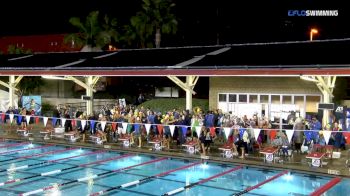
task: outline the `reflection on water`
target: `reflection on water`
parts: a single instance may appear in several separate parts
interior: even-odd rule
[[[50,183],[50,186],[53,186],[53,188],[47,191],[44,195],[47,196],[61,196],[61,191],[59,185],[58,187],[58,183]]]

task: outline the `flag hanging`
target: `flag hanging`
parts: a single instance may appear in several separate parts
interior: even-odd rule
[[[186,138],[187,132],[187,127],[186,126],[182,126],[182,133],[184,138]]]
[[[48,119],[48,117],[43,117],[44,126],[46,127]]]
[[[112,127],[113,131],[117,131],[116,130],[117,123],[116,122],[112,122]]]
[[[329,140],[332,132],[330,131],[323,131],[323,135],[326,143],[328,145]]]
[[[61,124],[63,128],[65,126],[66,118],[61,118]]]
[[[26,120],[27,124],[29,124],[31,116],[26,116]]]
[[[55,127],[57,119],[58,118],[54,117],[52,119],[52,123],[53,127]]]
[[[83,130],[85,130],[86,122],[86,120],[81,120],[82,131]]]
[[[225,127],[224,130],[224,132],[225,134],[227,140],[231,132],[231,128],[229,127]]]
[[[200,136],[201,131],[202,127],[200,126],[196,126],[195,128],[198,139]]]
[[[147,135],[149,135],[151,124],[145,124],[146,131]]]
[[[122,124],[123,130],[124,135],[125,134],[127,130],[128,124],[129,123],[123,122]]]
[[[290,130],[286,130],[286,134],[289,142],[290,144],[293,134],[294,134],[294,130],[292,129],[288,129]]]
[[[261,131],[261,129],[254,129],[253,132],[254,130],[254,134],[255,140],[258,140],[259,135]]]
[[[103,132],[105,130],[106,122],[107,121],[101,121],[101,126]]]
[[[175,128],[175,125],[169,125],[171,136],[173,136]]]

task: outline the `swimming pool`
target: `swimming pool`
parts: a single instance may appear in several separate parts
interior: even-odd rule
[[[160,157],[103,150],[85,149],[47,144],[33,144],[25,142],[2,141],[0,145],[0,195],[102,195],[169,195],[191,195],[195,196],[206,195],[270,195],[308,195],[329,183],[334,178],[326,176],[318,176],[296,172],[258,168],[247,166],[215,163],[211,162],[203,163],[199,160],[186,160],[167,157]],[[325,195],[348,195],[350,191],[350,179],[343,178],[340,182],[323,194]]]

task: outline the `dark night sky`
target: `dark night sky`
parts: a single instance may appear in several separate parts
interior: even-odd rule
[[[349,16],[350,8],[346,8],[345,2],[332,0],[327,3],[322,3],[321,1],[301,0],[296,1],[278,0],[274,1],[270,0],[258,0],[254,1],[250,0],[245,0],[240,3],[236,0],[225,1],[221,0],[173,0],[177,5],[175,11],[179,21],[179,30],[176,36],[168,37],[163,37],[163,45],[171,46],[188,45],[201,45],[216,44],[218,39],[220,44],[231,43],[275,41],[300,40],[307,40],[309,27],[316,27],[320,29],[320,34],[316,39],[342,38],[350,37],[350,33]],[[99,10],[104,13],[114,16],[119,20],[121,24],[126,24],[131,16],[140,10],[141,0],[84,0],[68,0],[33,1],[14,1],[2,3],[0,10],[1,25],[0,36],[61,33],[74,32],[74,30],[68,22],[69,18],[73,16],[85,17],[91,10]],[[339,16],[335,17],[289,17],[286,12],[290,9],[339,9]]]

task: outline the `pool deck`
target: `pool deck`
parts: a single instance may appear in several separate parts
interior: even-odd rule
[[[82,142],[78,141],[74,142],[69,142],[63,139],[56,139],[44,140],[38,135],[40,135],[39,131],[33,134],[34,137],[27,137],[19,136],[13,132],[7,135],[1,130],[0,137],[3,138],[13,140],[27,141],[29,140],[34,143],[43,144],[53,144],[71,146],[76,146],[90,148],[111,150],[147,154],[159,156],[193,159],[206,159],[206,161],[212,161],[225,164],[242,164],[248,166],[260,167],[270,169],[296,171],[300,171],[311,174],[320,174],[330,176],[350,177],[350,168],[346,166],[346,161],[348,157],[348,150],[343,150],[341,158],[325,159],[323,161],[324,165],[321,167],[315,167],[311,166],[311,160],[306,158],[306,154],[301,154],[293,153],[293,156],[289,158],[279,158],[284,161],[264,162],[264,156],[259,153],[250,154],[243,159],[235,157],[236,158],[224,158],[218,149],[221,145],[215,144],[211,146],[211,151],[208,155],[208,157],[204,157],[199,154],[190,154],[184,151],[184,148],[175,144],[171,144],[171,150],[165,150],[165,149],[158,151],[152,149],[152,144],[144,143],[143,147],[139,148],[135,145],[131,147],[123,147],[122,142],[105,143],[102,145],[96,144],[89,142]]]

